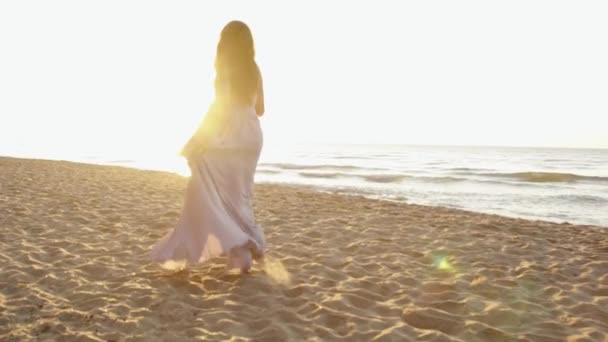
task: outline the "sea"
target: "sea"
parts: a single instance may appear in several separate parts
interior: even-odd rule
[[[308,143],[264,147],[255,177],[257,183],[286,184],[306,187],[321,191],[363,196],[376,199],[454,208],[506,216],[563,223],[598,225],[608,227],[608,149],[532,148],[514,147],[428,146],[341,144]],[[119,159],[101,155],[74,155],[70,156],[36,156],[45,159],[59,159],[90,163],[118,165],[137,168],[163,170],[188,175],[185,161],[175,158],[170,160],[123,157]]]

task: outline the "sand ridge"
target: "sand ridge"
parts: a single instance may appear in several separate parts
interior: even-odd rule
[[[321,193],[297,187],[258,184],[256,191],[256,213],[259,222],[264,226],[269,244],[267,265],[259,265],[247,276],[226,273],[221,259],[180,271],[166,271],[146,260],[150,246],[178,221],[186,179],[169,173],[63,162],[0,158],[0,341],[43,340],[140,341],[211,340],[254,340],[503,341],[603,341],[608,339],[608,238],[606,228],[530,221],[443,208],[376,201],[360,197]]]

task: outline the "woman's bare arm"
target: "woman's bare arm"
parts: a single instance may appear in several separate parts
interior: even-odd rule
[[[261,77],[260,78],[260,83],[259,81],[258,91],[255,109],[258,116],[262,116],[264,114],[265,110],[264,98],[263,83]]]

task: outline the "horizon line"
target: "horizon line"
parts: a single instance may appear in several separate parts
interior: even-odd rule
[[[599,150],[608,150],[608,146],[598,146],[594,147],[584,146],[558,146],[554,145],[548,146],[520,145],[496,145],[490,144],[486,145],[482,144],[431,144],[409,143],[372,142],[351,142],[329,141],[291,141],[287,144],[313,144],[336,145],[356,145],[363,146],[367,145],[380,146],[399,146],[422,147],[458,147],[481,148],[513,148],[528,149],[532,148],[541,149],[564,149]]]

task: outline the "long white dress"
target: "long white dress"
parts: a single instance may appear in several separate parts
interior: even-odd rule
[[[230,104],[228,100],[219,113],[221,124],[205,138],[205,148],[203,152],[189,160],[191,176],[187,185],[183,210],[176,227],[153,246],[151,256],[154,261],[161,262],[171,261],[193,263],[200,263],[217,256],[229,256],[229,268],[249,269],[253,260],[262,257],[265,244],[263,230],[255,221],[253,206],[254,175],[263,143],[261,127],[254,105],[242,105]]]

